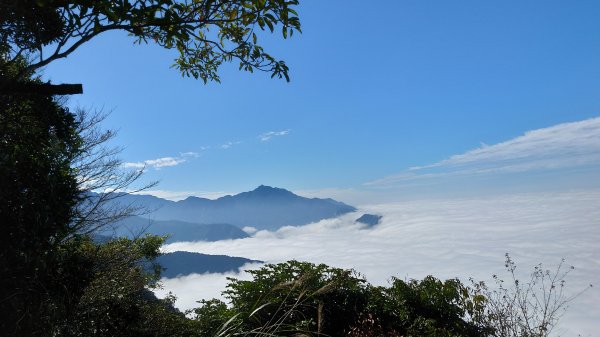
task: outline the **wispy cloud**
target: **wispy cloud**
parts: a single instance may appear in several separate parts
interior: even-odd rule
[[[188,161],[189,159],[198,157],[200,155],[196,152],[183,152],[178,156],[160,157],[162,158],[151,159],[139,162],[127,162],[122,165],[125,168],[136,168],[140,169],[145,168],[153,168],[157,170],[166,167],[171,167],[179,165]]]
[[[270,140],[274,137],[285,136],[289,134],[290,132],[290,130],[288,128],[287,130],[279,131],[272,131],[266,132],[258,136],[258,137],[262,142],[266,142]]]
[[[236,145],[241,144],[241,141],[236,141],[234,142],[230,141],[230,142],[225,143],[221,145],[220,146],[221,149],[228,149]]]
[[[527,172],[541,170],[549,170],[596,165],[600,165],[600,117],[576,122],[559,124],[551,127],[534,130],[527,132],[523,135],[507,141],[492,145],[482,144],[479,148],[460,154],[430,165],[413,167],[401,173],[366,183],[365,186],[382,187],[401,184],[412,181],[443,177],[500,173],[508,173]]]
[[[192,151],[188,152],[180,153],[180,156],[183,157],[192,157],[196,158],[199,157],[199,153],[195,152],[190,152]]]

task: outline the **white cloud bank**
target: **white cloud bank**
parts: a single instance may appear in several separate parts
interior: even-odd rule
[[[141,169],[150,167],[158,170],[164,167],[172,167],[187,162],[191,158],[196,158],[200,155],[196,152],[186,152],[179,155],[180,156],[170,157],[165,157],[154,159],[147,160],[140,162],[127,162],[122,165],[125,168],[136,168]]]
[[[204,299],[220,298],[228,277],[234,277],[240,279],[247,280],[251,280],[251,275],[244,271],[260,268],[261,264],[256,264],[250,263],[245,265],[241,268],[242,272],[238,273],[234,272],[222,273],[193,274],[171,279],[161,278],[162,288],[154,292],[158,297],[162,298],[170,292],[176,293],[177,297],[176,306],[183,310],[198,307],[197,301]]]
[[[597,319],[600,315],[600,257],[600,190],[583,192],[540,193],[468,199],[446,199],[399,202],[371,206],[359,212],[301,227],[285,227],[276,232],[259,231],[252,238],[217,242],[182,242],[164,246],[165,251],[179,250],[246,257],[271,262],[279,262],[294,259],[325,263],[335,267],[354,268],[364,274],[373,284],[386,284],[390,276],[419,279],[430,274],[440,278],[459,277],[466,281],[468,277],[489,281],[493,274],[508,277],[503,271],[504,254],[508,251],[515,260],[521,273],[528,272],[540,261],[549,267],[555,266],[563,257],[577,268],[567,278],[567,290],[574,294],[592,282],[595,286],[573,302],[558,331],[562,336],[593,335],[600,330],[600,324]],[[195,306],[197,300],[216,296],[225,286],[225,275],[194,275],[164,282],[165,288],[161,294],[171,290],[180,298],[176,304],[183,309]],[[383,215],[382,223],[372,229],[365,229],[353,221],[364,212]]]
[[[443,178],[455,176],[528,172],[600,165],[600,117],[580,121],[560,124],[550,127],[530,131],[519,137],[500,143],[492,145],[485,145],[465,153],[456,155],[431,165],[414,167],[401,173],[366,183],[365,186],[376,187],[386,187],[402,185],[407,183],[435,178]]]

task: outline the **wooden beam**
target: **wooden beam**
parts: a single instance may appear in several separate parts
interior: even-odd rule
[[[12,83],[1,87],[0,88],[0,94],[29,94],[52,95],[66,95],[83,94],[83,89],[82,84],[61,84],[39,83]]]

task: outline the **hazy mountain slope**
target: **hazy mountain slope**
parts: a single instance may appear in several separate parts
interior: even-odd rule
[[[331,199],[305,198],[284,189],[265,186],[260,186],[254,190],[213,200],[195,197],[190,197],[182,201],[174,202],[150,196],[138,195],[126,195],[118,199],[121,204],[144,206],[153,211],[149,215],[152,219],[161,220],[177,220],[198,223],[225,223],[235,225],[239,227],[252,226],[258,229],[267,229],[272,230],[285,226],[298,226],[355,211],[354,207],[345,204]]]
[[[193,223],[176,220],[151,220],[143,217],[133,216],[120,221],[113,225],[110,231],[102,232],[103,235],[135,237],[145,233],[164,236],[168,236],[166,242],[169,243],[180,241],[215,241],[231,239],[236,239],[248,237],[248,234],[241,230],[240,228],[230,224],[203,224]]]
[[[239,257],[234,257],[223,255],[211,255],[188,252],[178,251],[159,256],[156,260],[164,269],[160,276],[170,278],[187,275],[194,273],[200,274],[207,273],[222,273],[232,271],[237,271],[245,264],[254,262],[259,263],[263,261],[252,260]]]

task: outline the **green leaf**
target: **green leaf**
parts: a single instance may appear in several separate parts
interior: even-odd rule
[[[265,22],[269,28],[272,33],[274,31],[274,27],[272,22],[270,20],[266,19]]]
[[[238,10],[239,9],[235,8],[229,13],[229,19],[231,20],[235,20],[237,18],[238,14]]]

